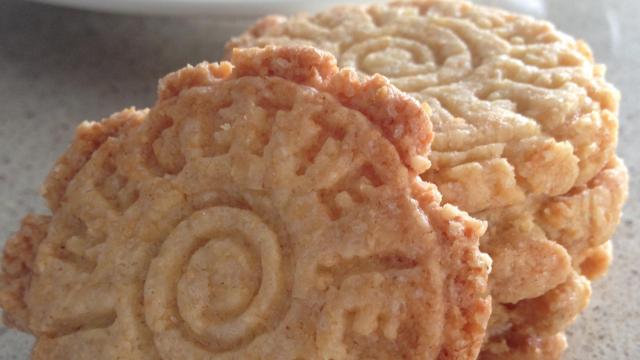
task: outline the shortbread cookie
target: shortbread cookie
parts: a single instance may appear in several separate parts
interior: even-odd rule
[[[479,239],[486,225],[450,205],[440,205],[441,197],[435,186],[417,177],[430,166],[427,157],[432,136],[431,125],[423,106],[379,76],[361,80],[350,70],[339,71],[332,56],[310,48],[271,48],[236,51],[230,63],[202,64],[170,74],[159,83],[159,99],[150,111],[127,110],[99,123],[82,124],[71,147],[54,167],[44,187],[52,218],[27,218],[20,232],[7,244],[0,300],[9,320],[37,336],[34,359],[439,359],[476,359],[481,346],[491,307],[487,283],[490,259],[479,251]]]
[[[592,278],[603,275],[610,261],[610,239],[618,222],[627,191],[627,173],[623,163],[616,158],[618,93],[604,78],[604,66],[595,64],[588,45],[559,32],[549,23],[495,9],[458,1],[432,1],[426,0],[367,6],[342,6],[312,16],[302,15],[289,18],[270,16],[260,21],[245,34],[230,41],[226,48],[292,43],[311,45],[335,53],[340,66],[352,67],[362,74],[383,74],[397,87],[430,104],[435,135],[431,157],[433,165],[422,177],[437,185],[445,201],[456,205],[476,216],[489,221],[489,230],[482,240],[482,248],[495,258],[491,278],[491,293],[496,304],[511,307],[535,301],[564,286],[575,291],[570,313],[558,314],[560,324],[543,329],[534,325],[539,315],[532,311],[511,319],[509,314],[494,330],[482,358],[490,358],[494,342],[501,345],[501,355],[519,359],[530,353],[545,359],[558,358],[564,343],[560,333],[585,306],[589,283],[583,278],[579,287],[567,286],[579,274]],[[520,331],[528,320],[532,326],[524,338]]]

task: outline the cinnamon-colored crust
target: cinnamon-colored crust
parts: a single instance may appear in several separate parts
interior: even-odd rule
[[[486,224],[449,205],[443,205],[436,187],[416,176],[430,166],[427,158],[432,135],[427,109],[380,77],[361,79],[351,70],[338,70],[333,56],[307,47],[237,50],[229,63],[202,64],[172,73],[160,81],[157,103],[147,112],[125,111],[99,123],[87,124],[58,164],[45,185],[53,214],[50,223],[40,225],[39,244],[32,240],[26,267],[17,281],[6,274],[0,297],[25,305],[16,310],[4,300],[5,310],[38,338],[32,357],[38,359],[120,359],[476,359],[483,340],[491,306],[487,283],[490,261],[478,248]],[[14,291],[14,283],[29,275],[27,291]],[[24,229],[13,243],[29,242]]]

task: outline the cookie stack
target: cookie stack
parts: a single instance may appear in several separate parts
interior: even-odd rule
[[[595,63],[587,45],[555,30],[550,23],[465,2],[427,0],[367,6],[342,6],[314,15],[265,18],[226,46],[229,62],[188,67],[161,79],[156,104],[149,110],[127,109],[99,122],[81,124],[69,150],[58,160],[42,188],[52,215],[26,217],[21,230],[5,246],[0,298],[7,323],[37,336],[33,357],[39,359],[153,359],[559,359],[566,346],[563,332],[588,304],[591,280],[604,274],[611,260],[611,242],[627,192],[627,170],[616,156],[618,92],[604,79],[604,66]]]

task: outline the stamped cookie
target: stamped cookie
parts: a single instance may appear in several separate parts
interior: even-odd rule
[[[535,327],[539,313],[505,311],[494,325],[482,358],[524,358],[526,353],[546,359],[558,358],[564,346],[560,332],[570,324],[587,303],[589,282],[576,276],[597,277],[606,272],[611,256],[609,241],[619,221],[621,209],[627,194],[627,170],[615,154],[618,126],[617,117],[619,94],[605,79],[603,65],[595,64],[589,46],[558,31],[550,23],[496,9],[473,5],[467,2],[426,0],[391,3],[384,5],[338,7],[312,16],[301,15],[288,18],[273,16],[262,19],[246,33],[229,41],[227,48],[295,43],[315,46],[335,54],[340,66],[353,68],[363,75],[382,74],[398,87],[431,106],[435,134],[430,159],[434,165],[421,176],[439,187],[445,202],[454,204],[475,216],[489,221],[489,228],[482,240],[482,249],[493,257],[494,264],[490,279],[492,295],[497,308],[511,308],[537,301],[546,305],[553,291],[574,292],[564,300],[573,302],[551,327]]]
[[[39,359],[123,359],[475,359],[480,349],[490,312],[487,278],[491,260],[477,248],[486,225],[450,205],[443,205],[436,187],[416,176],[430,166],[426,159],[433,133],[424,107],[379,76],[360,80],[352,70],[339,70],[332,55],[310,48],[276,48],[235,50],[230,63],[202,64],[172,73],[159,82],[159,100],[150,111],[126,110],[100,122],[82,124],[71,147],[55,166],[43,188],[53,216],[25,218],[22,230],[7,243],[0,292],[0,302],[10,322],[38,337],[32,357]]]

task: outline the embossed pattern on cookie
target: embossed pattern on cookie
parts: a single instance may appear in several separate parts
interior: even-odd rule
[[[556,30],[550,23],[492,8],[478,6],[463,1],[425,0],[399,2],[383,5],[337,7],[314,15],[301,15],[290,17],[270,16],[261,20],[244,34],[229,41],[227,48],[291,43],[315,46],[335,54],[340,66],[351,67],[363,75],[382,74],[398,87],[431,106],[435,136],[430,160],[434,164],[422,177],[437,185],[445,201],[456,205],[476,216],[489,221],[489,230],[482,240],[482,248],[495,259],[490,281],[495,307],[516,306],[523,301],[542,301],[545,294],[561,287],[574,290],[573,305],[565,307],[570,312],[558,318],[556,326],[526,328],[522,313],[519,318],[508,319],[515,312],[506,312],[490,331],[492,335],[482,356],[488,358],[521,358],[530,354],[548,359],[557,358],[565,345],[563,337],[554,333],[565,329],[587,304],[589,283],[585,281],[579,287],[569,285],[575,275],[581,274],[591,279],[601,276],[606,272],[611,256],[609,241],[619,221],[621,209],[627,194],[627,170],[615,154],[618,126],[617,117],[619,94],[605,79],[604,66],[595,63],[588,45]],[[532,325],[536,321],[534,313],[529,313]]]
[[[485,225],[450,205],[441,206],[437,188],[416,176],[430,166],[427,156],[432,135],[426,109],[381,77],[359,79],[353,71],[339,71],[332,56],[311,48],[271,48],[236,51],[230,63],[202,64],[170,74],[160,82],[157,104],[149,111],[124,111],[100,123],[81,125],[75,142],[54,169],[45,187],[54,217],[25,219],[23,230],[7,245],[0,301],[13,323],[37,335],[34,359],[89,359],[359,359],[364,358],[475,359],[479,351],[491,309],[486,280],[491,262],[478,248]]]

